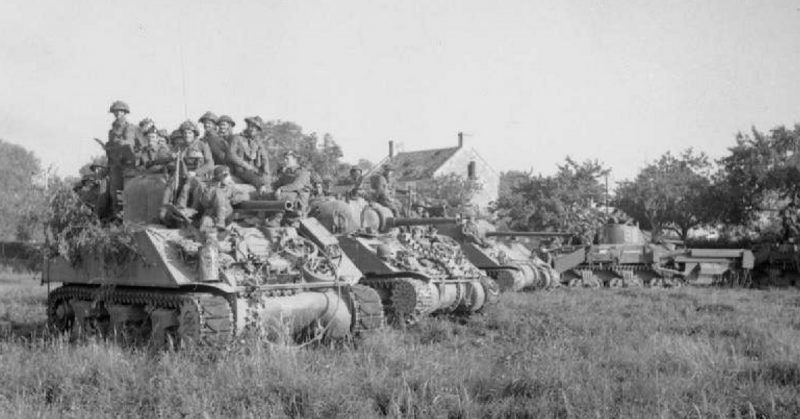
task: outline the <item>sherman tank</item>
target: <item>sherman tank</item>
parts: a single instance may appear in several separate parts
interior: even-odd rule
[[[160,345],[173,342],[180,346],[191,344],[224,346],[246,330],[255,330],[275,339],[346,337],[380,327],[385,321],[379,294],[370,287],[357,283],[362,274],[353,266],[342,263],[332,251],[315,244],[336,241],[315,219],[301,218],[292,226],[270,226],[252,221],[254,213],[261,216],[294,210],[291,202],[248,200],[234,207],[233,222],[223,231],[203,232],[191,226],[171,229],[160,223],[161,197],[166,186],[163,176],[140,176],[127,182],[123,191],[125,238],[124,243],[135,255],[116,265],[85,250],[72,259],[63,254],[48,260],[43,276],[46,282],[63,284],[48,294],[48,322],[57,330],[141,337]]]
[[[457,242],[470,262],[496,281],[502,291],[515,291],[547,289],[560,286],[560,274],[546,262],[541,259],[532,251],[516,240],[517,237],[530,237],[543,238],[557,236],[569,236],[569,233],[527,232],[498,232],[488,223],[467,220],[454,224],[436,226],[440,233],[451,238]]]
[[[690,249],[678,247],[675,243],[650,243],[645,234],[635,225],[616,223],[608,223],[597,230],[594,244],[587,246],[563,247],[554,261],[554,267],[561,272],[565,282],[571,287],[634,287],[646,285],[653,287],[675,287],[687,283],[701,285],[721,284],[732,285],[745,285],[749,283],[754,261],[753,253],[743,249]]]
[[[456,218],[398,218],[386,207],[360,199],[350,201],[328,200],[316,204],[311,212],[326,228],[337,236],[342,250],[355,264],[363,275],[359,284],[366,285],[378,292],[388,315],[396,320],[413,321],[425,315],[441,313],[458,313],[467,314],[479,311],[496,301],[499,294],[498,285],[468,261],[458,244],[448,237],[441,235],[431,227],[457,223]]]

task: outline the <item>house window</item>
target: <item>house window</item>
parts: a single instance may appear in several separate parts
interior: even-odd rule
[[[476,163],[473,159],[473,161],[470,161],[467,167],[467,174],[468,179],[472,180],[476,180],[477,179],[476,168]]]

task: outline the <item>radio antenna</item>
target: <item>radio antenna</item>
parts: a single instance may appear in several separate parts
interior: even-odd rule
[[[186,84],[185,69],[184,56],[183,52],[182,41],[179,45],[179,51],[181,66],[182,88],[183,101],[184,109],[184,118],[188,119],[187,101],[186,90]]]

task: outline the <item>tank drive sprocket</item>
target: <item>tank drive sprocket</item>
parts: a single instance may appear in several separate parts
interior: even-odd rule
[[[348,297],[353,307],[353,321],[351,329],[353,335],[358,335],[366,331],[378,329],[385,326],[386,322],[383,307],[380,296],[374,289],[364,285],[357,284],[350,286]]]

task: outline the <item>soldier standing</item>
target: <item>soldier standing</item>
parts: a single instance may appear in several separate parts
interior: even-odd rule
[[[115,119],[108,134],[108,141],[105,145],[109,168],[109,177],[108,190],[114,214],[118,214],[122,209],[122,204],[120,200],[120,194],[124,186],[124,181],[126,174],[130,174],[135,167],[137,162],[135,151],[136,137],[136,127],[128,122],[126,117],[130,110],[127,104],[121,101],[115,101],[110,107],[109,112],[113,114]]]
[[[221,137],[218,130],[218,117],[213,113],[209,111],[204,114],[199,118],[199,122],[203,125],[204,131],[204,135],[199,139],[208,145],[215,163],[216,164],[226,164],[228,158],[227,156],[229,149],[228,144]]]
[[[267,154],[265,149],[258,138],[263,129],[261,118],[257,117],[250,117],[245,119],[247,126],[242,136],[231,135],[230,151],[228,160],[228,164],[233,174],[243,181],[256,187],[261,195],[268,192],[269,184],[269,164]]]
[[[307,210],[312,187],[311,180],[311,173],[300,165],[297,157],[294,152],[290,150],[284,154],[283,162],[283,166],[278,174],[278,178],[275,184],[275,199],[292,201],[299,212],[303,212]]]

